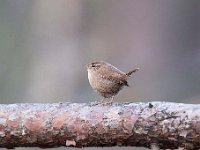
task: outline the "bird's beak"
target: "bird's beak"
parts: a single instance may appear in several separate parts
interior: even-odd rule
[[[87,68],[88,71],[89,65],[90,64],[86,64],[83,66]]]

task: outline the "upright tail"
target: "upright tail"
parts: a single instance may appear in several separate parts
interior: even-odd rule
[[[131,76],[133,72],[134,74],[136,72],[140,69],[139,68],[135,68],[137,69],[132,70],[125,74],[128,76]]]

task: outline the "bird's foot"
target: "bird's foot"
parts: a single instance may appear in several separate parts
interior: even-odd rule
[[[96,102],[92,102],[91,101],[90,106],[93,106],[101,104],[101,101],[94,101]]]
[[[103,100],[92,102],[91,101],[90,106],[101,105],[105,106],[110,105],[114,104],[113,103],[113,101],[114,97],[112,97],[108,99],[106,98],[101,99]]]

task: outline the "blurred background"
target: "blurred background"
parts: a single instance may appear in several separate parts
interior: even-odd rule
[[[200,103],[200,0],[102,0],[49,0],[45,1],[41,0],[0,0],[0,103],[22,103],[26,102],[37,103],[46,103],[66,101],[73,102],[89,102],[102,99],[91,88],[88,82],[85,64],[98,60],[103,60],[112,64],[125,72],[136,67],[140,68],[139,72],[129,80],[130,88],[126,88],[115,97],[115,102],[130,101],[169,101],[185,103]],[[132,148],[119,148],[122,149],[134,149]]]

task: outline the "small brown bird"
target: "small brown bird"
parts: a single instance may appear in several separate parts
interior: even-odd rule
[[[98,62],[93,62],[87,65],[88,76],[89,82],[92,88],[100,95],[104,97],[104,99],[100,102],[104,102],[105,97],[106,98],[108,98],[111,100],[107,103],[112,103],[114,96],[125,86],[129,86],[127,81],[128,79],[132,74],[133,73],[137,72],[139,69],[137,68],[128,72],[129,73],[125,73],[121,71],[112,65],[106,62],[102,61],[96,61]]]

